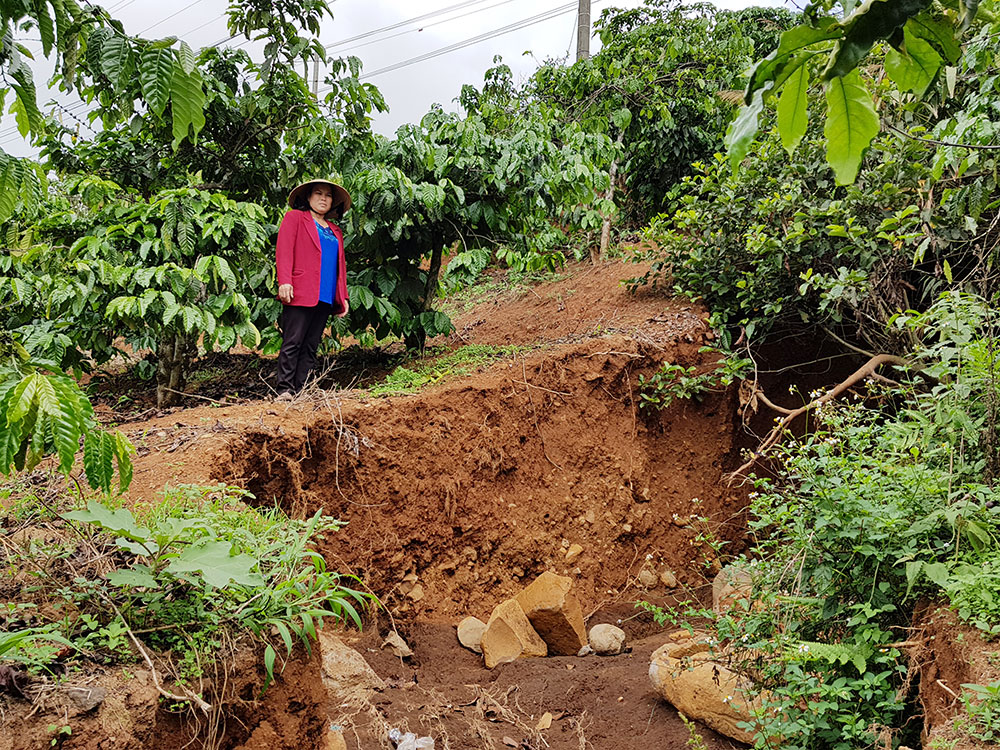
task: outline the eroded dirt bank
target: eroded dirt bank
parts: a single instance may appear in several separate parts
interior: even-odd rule
[[[375,399],[358,390],[315,394],[289,406],[265,402],[203,405],[125,426],[139,449],[132,501],[154,502],[164,484],[220,481],[248,488],[264,506],[276,503],[297,516],[322,510],[349,523],[320,548],[332,568],[359,576],[386,606],[361,636],[345,635],[386,683],[364,708],[343,709],[321,698],[318,661],[302,655],[258,701],[262,667],[252,657],[234,673],[239,701],[227,707],[213,747],[249,750],[321,747],[330,720],[342,724],[349,748],[391,748],[386,732],[393,726],[436,737],[438,748],[620,749],[686,746],[690,734],[673,709],[654,695],[648,677],[649,654],[662,642],[661,629],[634,609],[635,601],[705,598],[713,569],[710,539],[740,544],[745,496],[722,482],[723,473],[738,463],[739,401],[735,392],[708,393],[701,401],[678,401],[660,413],[639,406],[639,379],[666,362],[707,371],[712,357],[699,351],[712,340],[701,308],[655,295],[630,296],[618,282],[637,270],[621,264],[576,267],[562,281],[498,294],[456,316],[456,333],[446,342],[453,350],[469,343],[523,347],[471,375],[443,378],[440,384],[407,396]],[[617,657],[523,659],[488,672],[479,657],[458,645],[453,626],[467,613],[486,619],[494,607],[547,569],[572,577],[589,624],[622,622],[632,650]],[[128,729],[115,729],[103,707],[78,723],[64,748],[181,747],[196,729],[203,742],[205,728],[172,719],[148,692],[139,673],[129,684],[109,683],[127,702]],[[405,661],[379,647],[391,626],[407,638],[415,653]],[[677,574],[678,587],[639,585],[642,569]],[[708,748],[729,748],[731,743],[702,728]],[[538,731],[536,722],[546,711],[555,717],[551,728]],[[583,550],[567,561],[572,545]]]

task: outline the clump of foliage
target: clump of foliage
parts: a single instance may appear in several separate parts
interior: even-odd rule
[[[698,372],[699,366],[685,366],[667,362],[650,376],[640,375],[638,379],[640,408],[665,409],[676,400],[686,400],[693,399],[699,401],[708,393],[724,391],[737,380],[744,378],[753,365],[752,360],[734,356],[723,356],[706,372]],[[718,350],[709,347],[702,350],[719,354]]]
[[[274,676],[279,657],[287,657],[300,641],[307,649],[325,618],[362,625],[359,609],[371,603],[372,598],[346,585],[349,579],[327,569],[324,559],[315,549],[316,542],[344,525],[318,512],[308,520],[291,520],[277,510],[257,510],[246,505],[247,493],[221,485],[216,487],[184,486],[167,490],[163,503],[136,512],[91,500],[85,509],[63,513],[80,537],[65,535],[56,546],[4,550],[8,572],[22,571],[35,580],[18,603],[7,603],[2,630],[26,635],[11,646],[20,660],[46,668],[45,640],[73,648],[71,658],[126,663],[169,651],[175,670],[167,675],[179,685],[182,694],[197,702],[212,697],[200,694],[204,677],[226,665],[219,662],[232,644],[248,639],[261,645],[266,688]],[[36,604],[50,604],[46,611],[62,611],[61,619],[41,621]]]
[[[67,475],[71,473],[82,440],[84,449],[83,464],[88,483],[94,488],[110,492],[117,464],[120,491],[126,490],[132,479],[131,454],[135,451],[123,433],[105,431],[97,425],[90,401],[73,379],[63,373],[61,363],[32,355],[11,332],[0,330],[0,475],[8,476],[14,471],[31,471],[47,455],[55,454],[58,458],[57,470]]]
[[[1000,609],[971,573],[1000,554],[1000,494],[993,485],[998,463],[996,377],[1000,374],[993,309],[981,298],[949,292],[924,313],[899,316],[893,324],[911,331],[922,343],[912,359],[913,381],[896,385],[872,382],[851,398],[825,403],[814,412],[812,430],[803,437],[790,436],[775,457],[776,477],[757,480],[750,504],[753,550],[733,560],[753,579],[753,592],[743,607],[724,615],[712,615],[715,638],[729,645],[732,665],[766,693],[765,707],[757,718],[760,747],[781,736],[783,748],[861,748],[886,738],[908,744],[908,667],[903,648],[917,597],[944,596],[965,619],[992,634],[1000,633]]]
[[[200,342],[207,349],[229,350],[238,340],[255,347],[262,337],[254,322],[263,310],[270,314],[278,303],[257,302],[271,275],[265,250],[272,228],[260,206],[189,188],[162,191],[146,201],[134,195],[122,200],[118,185],[95,178],[72,180],[62,201],[53,201],[52,211],[40,222],[9,228],[8,233],[20,249],[0,262],[0,302],[11,311],[11,326],[29,331],[40,323],[53,322],[61,356],[56,365],[66,367],[84,359],[84,352],[99,363],[112,357],[115,337],[121,335],[134,350],[151,349],[156,353],[159,404],[174,403],[183,389],[188,368]]]
[[[683,5],[672,0],[650,0],[634,10],[605,9],[595,26],[603,48],[589,59],[567,67],[554,62],[541,67],[532,77],[528,92],[563,117],[580,122],[588,132],[604,133],[621,146],[618,169],[627,197],[622,200],[628,221],[639,225],[652,213],[662,209],[667,191],[690,170],[690,164],[710,157],[722,147],[722,138],[734,108],[719,94],[741,86],[743,72],[757,55],[771,51],[780,33],[793,23],[793,15],[785,9],[753,8],[735,12],[719,11],[707,2]]]

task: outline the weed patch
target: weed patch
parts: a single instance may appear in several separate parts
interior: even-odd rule
[[[415,392],[421,388],[449,378],[463,376],[504,357],[510,357],[525,350],[525,347],[507,346],[470,345],[440,356],[430,358],[418,360],[410,367],[400,365],[382,382],[370,387],[368,392],[375,396],[398,395]]]

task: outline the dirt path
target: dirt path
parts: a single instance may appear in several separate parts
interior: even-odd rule
[[[247,488],[265,505],[276,503],[295,515],[310,514],[321,508],[349,524],[324,542],[322,551],[332,567],[360,576],[387,608],[354,645],[387,684],[367,708],[344,718],[348,748],[392,748],[384,733],[392,726],[435,736],[439,748],[520,748],[565,750],[685,747],[690,734],[671,707],[655,697],[648,679],[649,654],[661,643],[660,629],[633,609],[636,599],[704,598],[713,568],[707,532],[722,540],[739,541],[745,497],[725,487],[719,478],[734,463],[738,447],[735,393],[711,394],[699,403],[679,402],[657,414],[637,408],[638,378],[665,362],[710,368],[701,348],[712,340],[702,309],[653,294],[629,295],[619,281],[638,274],[634,265],[572,266],[562,279],[528,289],[496,291],[490,298],[455,314],[456,332],[445,342],[453,349],[470,343],[526,347],[474,373],[404,396],[374,399],[361,390],[311,394],[288,406],[267,402],[200,406],[121,426],[139,448],[131,500],[154,503],[165,484],[223,482]],[[616,657],[522,659],[491,671],[456,642],[454,625],[467,614],[486,619],[493,608],[547,569],[572,577],[589,624],[623,622],[632,650]],[[223,748],[294,748],[316,746],[325,720],[315,701],[296,701],[294,682],[315,679],[308,667],[296,668],[257,707],[232,721]],[[405,662],[378,647],[392,625],[410,642],[416,654]],[[643,590],[637,576],[643,570],[675,573],[681,587]],[[707,729],[701,732],[708,749],[733,746]],[[545,711],[557,718],[541,733],[534,728]],[[566,561],[571,544],[583,548],[578,558]]]

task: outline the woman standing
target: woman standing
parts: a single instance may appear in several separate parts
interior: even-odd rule
[[[348,313],[347,283],[342,231],[334,222],[342,217],[351,206],[351,198],[344,188],[330,181],[319,179],[300,184],[291,191],[288,201],[291,210],[286,213],[279,228],[276,250],[278,297],[284,306],[279,324],[283,338],[277,364],[277,388],[279,400],[289,400],[301,390],[316,361],[318,349],[331,312],[339,318]]]

